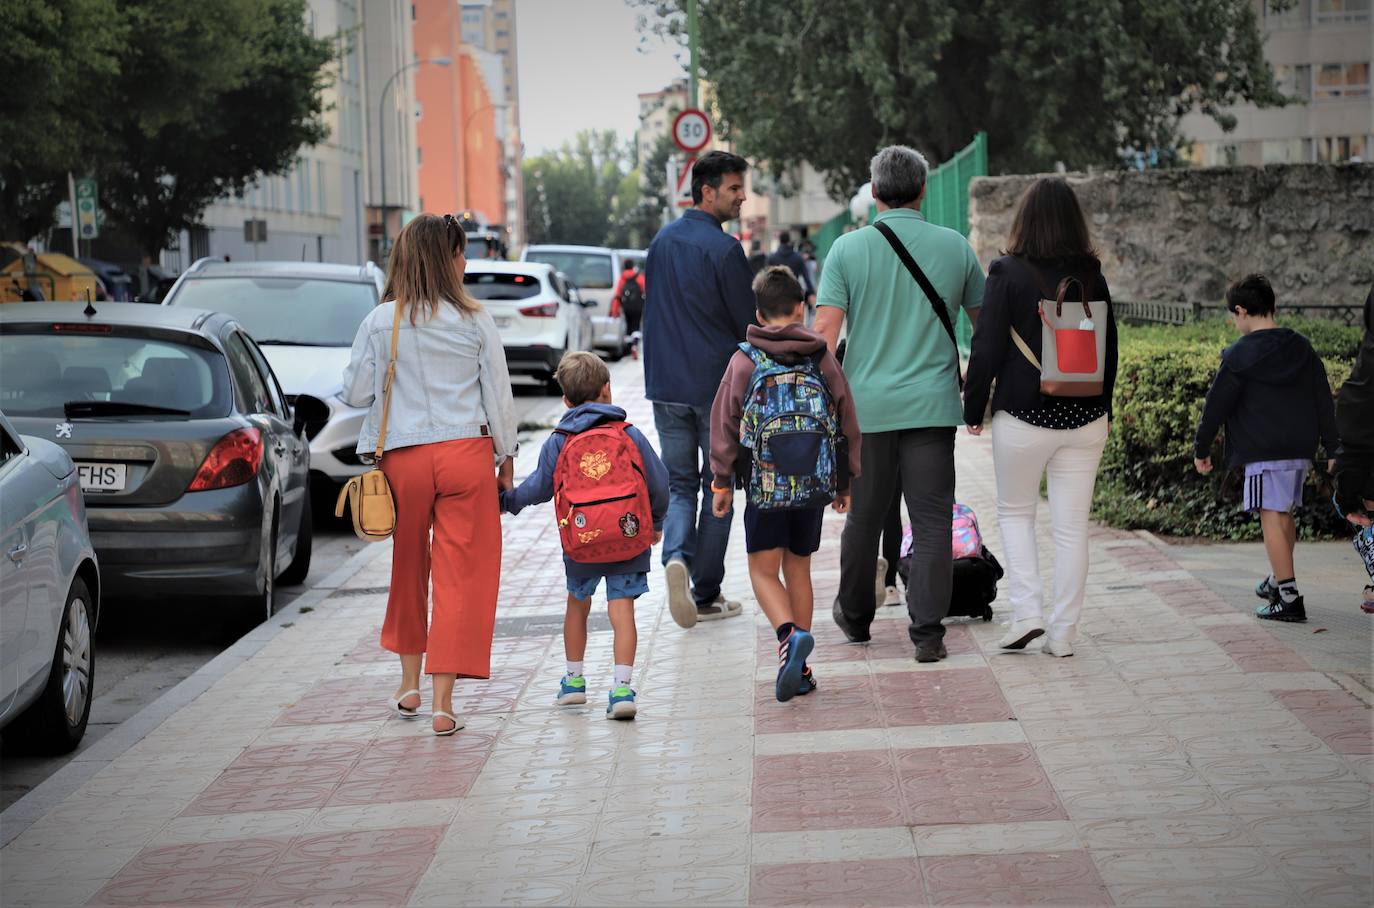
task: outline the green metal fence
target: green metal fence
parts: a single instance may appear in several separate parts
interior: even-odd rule
[[[969,233],[968,212],[968,186],[974,177],[987,175],[987,133],[978,132],[971,143],[929,173],[922,211],[930,222],[958,230],[967,237]],[[846,210],[821,226],[811,237],[816,249],[817,258],[823,268],[825,257],[834,241],[854,223],[850,211]],[[962,352],[967,356],[973,329],[966,317],[961,311],[956,327],[956,336]],[[870,223],[875,212],[870,211],[869,218]]]

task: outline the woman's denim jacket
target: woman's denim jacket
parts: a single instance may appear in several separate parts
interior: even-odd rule
[[[490,314],[484,308],[469,314],[443,301],[432,318],[413,324],[405,313],[401,317],[394,384],[384,450],[458,439],[491,436],[498,464],[516,452],[517,421],[502,342]],[[357,453],[370,455],[375,452],[383,402],[383,388],[389,356],[395,302],[388,301],[376,307],[359,327],[343,379],[342,399],[351,406],[370,407],[358,440]]]

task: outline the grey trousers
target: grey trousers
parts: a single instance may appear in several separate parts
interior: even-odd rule
[[[911,640],[916,644],[942,639],[951,595],[952,561],[951,534],[955,480],[954,457],[955,428],[942,427],[862,434],[862,475],[853,482],[851,507],[841,537],[841,573],[838,602],[845,620],[855,632],[867,630],[876,613],[875,576],[879,539],[899,480],[913,524],[913,548],[907,596]]]

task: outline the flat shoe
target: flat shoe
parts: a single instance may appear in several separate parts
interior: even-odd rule
[[[413,695],[419,697],[421,696],[421,691],[417,689],[412,689],[404,692],[393,700],[389,701],[391,707],[397,717],[405,719],[414,719],[419,717],[418,707],[412,708],[403,706],[401,701]]]
[[[999,643],[999,648],[1007,650],[1022,650],[1034,639],[1044,634],[1043,623],[1035,618],[1014,621]]]
[[[458,730],[464,727],[465,722],[453,714],[442,710],[435,710],[431,713],[433,718],[444,718],[454,723],[453,727],[445,730],[433,730],[434,736],[451,736]]]

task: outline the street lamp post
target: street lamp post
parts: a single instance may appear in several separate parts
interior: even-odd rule
[[[381,254],[384,259],[388,257],[389,239],[387,225],[387,178],[385,170],[385,142],[386,96],[396,78],[408,70],[429,63],[446,67],[452,64],[451,58],[443,56],[425,60],[415,60],[399,68],[388,78],[381,92],[379,100],[379,175],[381,183],[381,225],[382,229]]]

